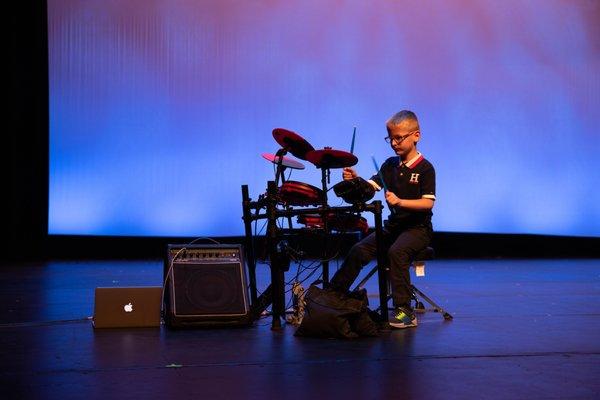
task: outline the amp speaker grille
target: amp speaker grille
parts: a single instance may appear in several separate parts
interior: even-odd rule
[[[250,319],[245,267],[241,245],[168,245],[168,255],[165,262],[165,278],[168,274],[168,282],[165,296],[166,324],[173,327],[233,325],[248,324]]]

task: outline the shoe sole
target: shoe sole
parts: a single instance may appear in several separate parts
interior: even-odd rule
[[[416,323],[412,324],[414,323],[409,324],[399,323],[389,322],[389,325],[394,328],[399,329],[413,328],[418,326],[418,324]]]

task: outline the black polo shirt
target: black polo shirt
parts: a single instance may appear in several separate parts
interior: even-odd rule
[[[405,163],[402,163],[399,156],[388,158],[383,164],[380,169],[380,174],[376,174],[371,177],[369,181],[378,191],[384,188],[379,175],[383,176],[387,190],[392,192],[402,199],[414,199],[427,198],[435,200],[435,170],[432,164],[422,156],[419,152],[413,159],[409,160]],[[391,229],[399,228],[404,229],[415,226],[420,226],[431,227],[431,218],[432,214],[431,210],[423,211],[410,210],[398,207],[393,207],[389,217],[385,224],[386,228]]]

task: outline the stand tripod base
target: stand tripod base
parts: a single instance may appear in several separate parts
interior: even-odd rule
[[[415,301],[415,305],[414,310],[418,313],[424,313],[428,311],[432,311],[437,313],[441,313],[443,318],[448,321],[453,319],[452,315],[446,311],[420,290],[411,284],[410,286],[411,290],[411,298]],[[375,267],[359,284],[354,290],[358,290],[362,288],[365,284],[368,279],[375,273],[377,268]],[[433,308],[426,308],[425,305],[421,299],[427,303]],[[392,296],[388,293],[385,300],[389,301]],[[376,310],[381,312],[381,307]],[[390,290],[388,285],[388,290]]]
[[[419,299],[419,297],[428,303],[434,308],[430,309],[430,310],[436,312],[441,313],[445,320],[452,320],[453,316],[441,307],[413,285],[411,285],[412,296],[416,303],[415,310],[416,312],[423,313],[429,310],[425,308],[424,304]]]

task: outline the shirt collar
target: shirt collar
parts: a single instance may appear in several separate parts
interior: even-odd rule
[[[418,152],[417,153],[414,157],[409,160],[405,162],[400,162],[401,167],[403,165],[410,169],[412,169],[418,165],[424,158],[422,154]]]

